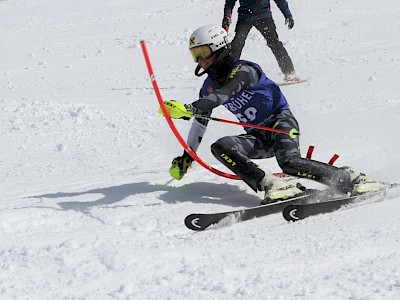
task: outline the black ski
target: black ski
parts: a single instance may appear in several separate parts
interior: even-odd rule
[[[332,193],[331,189],[321,191],[313,189],[309,189],[305,191],[305,195],[271,204],[242,209],[225,212],[205,214],[194,214],[188,215],[185,219],[185,225],[190,229],[197,231],[202,231],[213,225],[217,225],[219,227],[227,226],[236,223],[241,222],[255,218],[266,216],[273,214],[282,212],[285,207],[291,204],[304,203],[317,196],[324,197],[329,197]]]
[[[338,210],[343,207],[350,204],[361,202],[367,200],[378,201],[384,198],[391,198],[399,195],[392,189],[399,186],[397,184],[393,184],[389,189],[381,191],[352,196],[346,196],[334,198],[327,200],[315,203],[304,203],[296,204],[298,203],[291,204],[284,208],[283,212],[283,217],[288,221],[296,221],[301,220],[310,216],[321,214],[328,213]],[[319,200],[323,199],[323,197],[319,197]]]
[[[197,231],[201,231],[206,229],[210,226],[219,223],[218,226],[226,226],[234,223],[241,222],[251,219],[281,212],[286,206],[303,201],[311,195],[304,195],[299,197],[275,203],[248,208],[236,210],[226,212],[203,214],[199,213],[193,214],[188,215],[185,219],[185,225],[190,229]]]
[[[277,83],[278,86],[284,86],[296,84],[300,83],[307,82],[310,80],[308,79],[299,79],[291,81]]]

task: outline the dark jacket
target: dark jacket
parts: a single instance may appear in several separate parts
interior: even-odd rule
[[[270,7],[270,0],[239,0],[240,6],[238,9],[238,21],[246,21],[251,22],[267,18],[272,19],[272,15]],[[289,9],[288,2],[285,0],[273,0],[281,11],[285,18],[291,17],[292,15]],[[224,13],[225,16],[232,12],[233,9],[237,0],[225,0]]]

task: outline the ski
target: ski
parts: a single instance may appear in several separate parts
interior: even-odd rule
[[[285,82],[277,83],[278,86],[284,86],[296,84],[301,83],[307,82],[310,80],[308,79],[299,79],[297,80]]]
[[[210,213],[206,214],[198,213],[188,215],[185,219],[184,222],[187,228],[196,231],[201,231],[210,227],[214,228],[228,226],[240,222],[246,221],[255,218],[262,217],[281,212],[287,206],[291,204],[303,203],[305,201],[309,200],[318,194],[318,195],[322,194],[327,195],[328,191],[311,190],[307,190],[305,195],[274,203],[248,208],[217,213]]]
[[[360,195],[351,196],[347,196],[332,198],[328,200],[314,203],[293,203],[284,208],[282,212],[284,218],[288,221],[296,221],[304,219],[308,217],[320,214],[330,213],[338,210],[351,204],[355,204],[361,202],[369,200],[375,202],[385,199],[389,199],[399,195],[396,192],[397,188],[400,186],[396,184],[392,184],[388,189],[380,191],[368,193]]]

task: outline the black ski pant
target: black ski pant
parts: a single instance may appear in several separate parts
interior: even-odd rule
[[[282,43],[279,39],[278,35],[276,31],[276,27],[273,19],[262,19],[254,22],[238,21],[236,25],[235,32],[235,36],[231,44],[231,55],[235,60],[240,58],[246,39],[250,31],[253,26],[261,33],[267,42],[268,47],[271,48],[274,55],[283,74],[286,74],[294,71],[294,67],[292,61]]]
[[[232,136],[227,136],[220,139],[211,145],[211,150],[214,156],[227,167],[235,173],[255,191],[259,189],[260,182],[266,173],[249,159],[262,159],[275,157],[283,172],[290,175],[315,180],[346,193],[352,189],[350,174],[346,171],[328,164],[308,159],[302,158],[299,149],[299,136],[293,138],[284,133],[278,133],[255,129],[244,135]],[[289,131],[295,128],[299,133],[299,127],[295,118],[289,110],[284,110],[271,118],[273,119],[263,126]]]

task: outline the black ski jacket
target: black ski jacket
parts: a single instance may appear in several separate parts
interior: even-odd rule
[[[270,7],[270,0],[239,0],[240,6],[238,9],[238,21],[246,21],[251,22],[267,18],[272,19],[272,15]],[[289,9],[288,2],[285,0],[274,0],[274,1],[286,19],[293,16],[292,15]],[[225,0],[224,12],[224,16],[231,14],[237,0]]]

